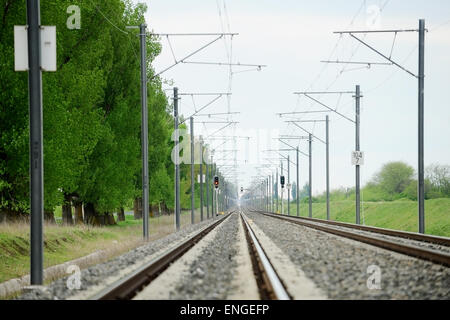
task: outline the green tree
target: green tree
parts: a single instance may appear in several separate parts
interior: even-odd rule
[[[44,159],[45,210],[51,212],[56,205],[68,205],[76,199],[78,205],[85,204],[87,215],[99,220],[110,212],[125,205],[141,192],[140,133],[140,62],[138,58],[139,40],[134,34],[121,32],[128,25],[136,25],[144,22],[145,4],[133,5],[130,0],[89,1],[73,0],[59,0],[57,5],[49,1],[41,2],[42,24],[57,25],[57,46],[58,72],[43,74]],[[27,74],[13,71],[13,26],[26,24],[26,11],[25,2],[0,0],[0,59],[0,212],[25,213],[29,212],[28,105]],[[170,152],[169,130],[171,118],[167,112],[167,100],[161,88],[160,78],[155,78],[147,84],[149,91],[150,182],[156,192],[151,195],[151,202],[158,202],[171,196],[169,169],[165,162]],[[66,7],[74,4],[81,8],[82,26],[81,30],[69,30],[66,26],[67,16]],[[157,39],[149,38],[147,43],[149,78],[154,74],[151,63],[161,50]]]
[[[450,197],[450,166],[446,165],[432,164],[426,168],[425,173],[426,171],[426,178],[430,181],[431,188],[430,192],[432,192],[434,196],[429,196],[434,198],[441,197]]]
[[[380,172],[375,175],[374,181],[386,192],[392,194],[398,194],[402,193],[405,189],[411,182],[413,178],[414,173],[414,169],[406,163],[402,162],[391,162],[384,165],[380,171]]]

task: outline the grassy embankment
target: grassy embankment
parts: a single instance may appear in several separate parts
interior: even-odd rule
[[[361,207],[361,221],[370,226],[408,231],[417,232],[418,228],[418,223],[417,202],[409,200],[403,199],[394,201],[364,202]],[[450,237],[450,198],[436,199],[426,200],[425,207],[425,226],[427,234]],[[340,201],[332,201],[330,204],[330,215],[332,220],[355,223],[355,202],[352,200],[344,200]],[[319,203],[313,203],[313,218],[326,219],[326,203],[321,202]],[[308,216],[308,203],[301,202],[300,209],[301,216]],[[296,204],[291,202],[291,215],[296,215]],[[287,212],[287,202],[285,205],[285,212]]]
[[[65,226],[46,224],[44,228],[44,268],[85,256],[96,251],[108,249],[109,256],[104,258],[111,258],[121,254],[141,244],[142,232],[142,220],[135,220],[133,216],[126,215],[126,221],[120,222],[115,226],[102,227],[74,226]],[[30,266],[29,250],[29,225],[24,223],[15,223],[11,224],[1,223],[0,228],[0,282],[28,274]],[[150,218],[149,229],[151,240],[157,239],[174,232],[174,215]],[[184,211],[181,217],[181,227],[190,225],[190,213]],[[200,216],[195,216],[197,222]]]

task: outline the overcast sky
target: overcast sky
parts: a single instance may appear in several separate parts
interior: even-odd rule
[[[230,111],[241,113],[230,118],[239,122],[235,130],[223,134],[228,135],[253,136],[249,143],[242,142],[237,145],[240,176],[239,185],[248,186],[252,176],[257,175],[257,162],[266,163],[280,156],[263,152],[267,141],[279,134],[304,135],[300,130],[275,114],[282,112],[324,110],[321,106],[294,95],[294,91],[352,91],[358,83],[363,93],[361,120],[361,148],[365,153],[365,163],[361,170],[363,183],[368,182],[384,163],[391,161],[405,161],[417,169],[417,79],[396,67],[383,65],[353,70],[362,66],[325,64],[319,61],[326,60],[385,62],[384,60],[348,36],[341,37],[332,32],[342,30],[366,30],[370,28],[381,29],[418,29],[418,19],[424,18],[429,31],[426,35],[425,126],[425,164],[437,163],[450,164],[449,122],[450,116],[450,0],[415,1],[393,0],[302,1],[298,0],[224,0],[195,0],[147,0],[149,9],[146,18],[149,28],[157,33],[236,32],[231,48],[230,37],[219,41],[192,57],[189,61],[227,62],[231,54],[232,63],[265,64],[268,68],[232,74]],[[354,186],[354,168],[351,164],[351,152],[355,147],[355,129],[353,124],[335,114],[330,114],[330,167],[332,188]],[[228,92],[230,83],[229,68],[222,66],[180,64],[161,75],[165,79],[172,80],[182,93]],[[371,34],[360,37],[417,75],[418,35],[414,33],[398,33],[394,43],[394,34]],[[316,139],[313,143],[313,193],[317,194],[325,191],[325,146]],[[210,37],[171,37],[170,41],[176,58],[180,59],[215,38]],[[355,106],[351,95],[317,96],[322,101],[348,117],[354,118]],[[182,96],[181,113],[188,116],[204,104],[213,98]],[[163,52],[153,64],[157,72],[172,64],[174,60],[167,40],[162,38]],[[224,96],[201,113],[228,112],[228,101]],[[223,124],[195,124],[196,135],[209,136]],[[304,125],[320,139],[325,139],[325,127],[322,123]],[[300,156],[300,184],[307,182],[308,162],[306,156]],[[325,113],[296,116],[302,119],[324,119]],[[234,158],[217,152],[216,159],[229,159],[219,163],[232,163]],[[223,121],[224,117],[211,119],[197,116],[196,121]],[[307,141],[300,141],[300,151],[307,152]],[[252,68],[235,67],[232,72],[245,71]],[[291,166],[291,181],[295,181],[295,167]],[[233,144],[223,146],[227,150],[234,149]],[[377,10],[382,11],[376,20]],[[290,156],[295,162],[295,152]]]

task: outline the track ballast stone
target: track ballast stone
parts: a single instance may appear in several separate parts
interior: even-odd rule
[[[297,265],[332,299],[450,299],[450,268],[398,254],[382,249],[339,237],[309,228],[256,213],[248,213],[248,215],[290,258]],[[377,266],[381,272],[380,289],[369,289],[367,283],[370,277],[374,276],[373,271],[368,272],[368,268],[373,265]]]
[[[222,219],[223,216],[203,221],[194,225],[190,225],[177,232],[156,240],[132,250],[107,262],[90,267],[81,271],[81,286],[79,290],[70,290],[67,286],[67,282],[68,276],[55,281],[47,287],[45,291],[39,290],[33,290],[22,295],[17,298],[19,300],[56,300],[67,299],[74,295],[78,294],[82,291],[87,290],[93,286],[100,284],[108,277],[118,274],[120,271],[137,263],[149,256],[176,243],[184,241],[190,234],[208,226],[217,221],[217,219]]]
[[[237,262],[234,258],[237,253],[237,245],[239,226],[239,215],[234,213],[218,227],[217,232],[213,240],[189,266],[189,274],[183,277],[180,282],[170,293],[170,299],[185,300],[200,300],[204,299],[208,300],[227,299],[228,295],[235,289],[232,284],[237,266]]]
[[[310,224],[315,225],[324,226],[328,228],[333,228],[338,230],[349,231],[354,233],[366,235],[382,239],[399,243],[418,247],[450,254],[450,247],[448,246],[433,243],[411,239],[392,236],[358,229],[347,227],[335,225],[330,225],[322,222],[312,221],[303,221]]]

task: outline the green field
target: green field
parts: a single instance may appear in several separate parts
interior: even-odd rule
[[[142,236],[142,220],[135,220],[132,215],[126,215],[126,221],[118,222],[115,226],[93,227],[83,225],[75,226],[62,226],[58,224],[45,224],[44,229],[44,268],[45,268],[88,255],[96,251],[107,249],[109,253],[106,258],[111,258],[127,251],[141,244]],[[28,274],[30,266],[29,249],[29,225],[24,223],[0,223],[0,282]],[[150,240],[158,239],[174,232],[174,215],[150,218],[149,226]],[[182,228],[190,224],[190,212],[182,212],[181,223]],[[197,211],[196,219],[198,223],[199,215]]]
[[[418,223],[417,202],[409,200],[403,199],[402,200],[383,202],[364,202],[361,206],[361,224],[364,220],[365,225],[415,232],[418,232]],[[427,234],[450,237],[450,198],[436,199],[426,200],[425,205],[425,228]],[[355,223],[355,202],[351,200],[344,200],[330,202],[330,215],[332,220]],[[313,218],[326,219],[326,203],[313,203]],[[308,216],[308,203],[300,203],[300,216]],[[291,215],[296,215],[296,204],[291,202]],[[287,212],[287,204],[285,204],[285,212]]]

